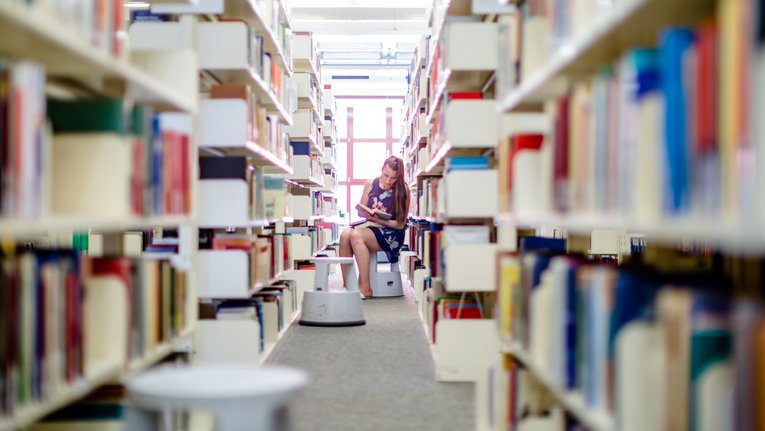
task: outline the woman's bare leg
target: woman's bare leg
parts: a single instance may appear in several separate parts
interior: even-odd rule
[[[339,257],[353,257],[353,250],[351,246],[351,239],[354,229],[351,228],[344,230],[340,236],[339,245]],[[347,286],[347,275],[348,269],[347,265],[340,265],[342,274],[343,282],[343,287]]]
[[[370,261],[370,253],[380,251],[380,247],[374,234],[369,228],[362,228],[360,229],[355,229],[351,237],[351,243],[358,267],[359,273],[359,289],[364,296],[369,297],[373,296],[370,284],[370,273],[369,269]]]

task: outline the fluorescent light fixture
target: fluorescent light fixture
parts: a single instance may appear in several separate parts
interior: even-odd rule
[[[362,42],[356,43],[350,42],[352,43],[317,43],[317,51],[353,51],[357,52],[364,51],[379,51],[383,49],[383,43],[379,42],[375,43],[367,42]]]
[[[347,51],[345,52],[323,52],[320,54],[322,60],[329,59],[337,59],[360,60],[374,60],[382,58],[382,54],[378,51],[372,52],[351,52]]]
[[[322,66],[328,66],[337,65],[348,66],[352,67],[360,64],[369,65],[385,65],[387,60],[378,58],[376,59],[372,59],[364,60],[363,63],[358,60],[360,59],[323,59],[321,62]]]
[[[129,2],[124,2],[124,7],[128,9],[149,9],[151,6],[151,4],[147,2],[139,1],[133,1]]]

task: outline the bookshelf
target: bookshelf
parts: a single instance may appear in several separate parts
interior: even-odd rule
[[[131,377],[149,368],[165,358],[174,351],[176,344],[181,343],[191,335],[193,329],[189,328],[171,341],[161,345],[144,357],[134,359],[126,369],[124,364],[116,364],[109,361],[104,361],[93,365],[89,374],[75,383],[65,386],[47,400],[37,403],[28,405],[23,407],[11,417],[0,417],[0,431],[12,431],[26,428],[49,414],[83,398],[96,389],[103,385],[126,381]]]
[[[546,374],[545,370],[535,365],[523,348],[513,343],[504,343],[501,348],[502,353],[512,356],[515,361],[524,366],[538,383],[545,387],[555,400],[588,429],[594,431],[615,431],[619,428],[617,428],[613,417],[606,413],[600,413],[594,412],[587,407],[580,394],[567,392],[556,386]]]
[[[148,229],[154,227],[161,227],[170,228],[182,225],[189,225],[194,223],[194,219],[187,216],[174,216],[152,217],[143,218],[141,217],[118,219],[91,217],[59,216],[33,220],[0,219],[0,235],[21,236],[52,232],[92,230],[97,231],[120,231],[140,229]]]
[[[247,141],[242,145],[237,145],[231,144],[230,146],[218,145],[209,149],[206,147],[200,147],[200,151],[205,151],[207,148],[213,155],[218,154],[223,154],[229,156],[252,156],[253,164],[260,167],[269,173],[280,174],[291,174],[294,172],[291,166],[271,152],[251,141]]]
[[[0,430],[5,431],[12,431],[24,428],[38,421],[46,415],[78,400],[82,398],[95,389],[105,384],[115,381],[122,371],[122,366],[118,364],[111,364],[105,363],[98,366],[91,376],[64,388],[47,401],[40,403],[27,406],[21,409],[11,418],[0,417]]]
[[[497,226],[503,225],[518,228],[538,228],[542,226],[552,226],[574,233],[588,233],[597,228],[611,229],[623,232],[641,232],[654,243],[675,244],[689,240],[706,243],[711,247],[752,256],[761,255],[765,250],[765,235],[759,225],[752,226],[730,223],[722,223],[718,220],[709,218],[680,219],[666,219],[654,222],[626,219],[616,215],[611,216],[599,214],[583,215],[561,215],[545,213],[515,214],[505,213],[494,218]]]
[[[73,77],[90,76],[119,80],[132,90],[138,101],[150,103],[162,109],[169,109],[187,112],[195,112],[197,102],[195,94],[186,94],[174,91],[159,79],[131,64],[127,58],[116,57],[105,50],[95,49],[86,40],[53,16],[18,2],[3,2],[0,6],[0,46],[0,55],[16,58],[29,59],[43,64],[49,76]]]
[[[509,92],[499,103],[499,109],[505,111],[522,110],[536,106],[553,97],[559,96],[565,91],[567,79],[586,74],[592,74],[598,66],[612,61],[615,53],[637,46],[650,46],[655,44],[655,36],[663,28],[669,25],[681,25],[694,22],[700,18],[713,12],[715,1],[703,1],[685,0],[666,2],[651,0],[629,0],[618,3],[608,12],[604,12],[593,21],[591,25],[562,46],[532,75],[524,79],[519,87]]]
[[[288,76],[292,76],[292,70],[293,68],[289,51],[285,49],[285,45],[289,46],[289,44],[281,41],[281,38],[268,23],[265,17],[267,16],[258,6],[254,0],[239,1],[235,0],[226,0],[225,5],[225,10],[221,16],[226,19],[242,19],[252,24],[256,32],[264,36],[265,48],[268,52],[275,56],[284,69]],[[286,28],[291,28],[286,8],[282,1],[276,0],[277,1],[262,3],[268,5],[272,13],[277,13],[279,17],[285,20]]]

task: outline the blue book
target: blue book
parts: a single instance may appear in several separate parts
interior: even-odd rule
[[[489,168],[489,157],[454,157],[446,159],[446,171],[457,170],[480,170]]]
[[[311,152],[310,151],[310,143],[306,141],[304,142],[299,141],[295,142],[290,142],[293,150],[293,155],[306,155],[310,156]]]
[[[689,83],[685,81],[685,70],[686,56],[693,47],[695,39],[695,34],[691,29],[675,28],[664,32],[661,38],[659,53],[661,80],[661,87],[665,103],[665,113],[664,132],[666,156],[666,175],[664,199],[664,209],[670,214],[677,214],[688,210],[690,206],[690,182],[689,178],[690,160],[690,146],[688,134],[690,116],[688,112],[687,100],[692,90],[686,87]]]
[[[566,252],[566,240],[564,239],[528,236],[530,237],[520,237],[520,250],[525,251],[544,250],[554,252]]]
[[[152,118],[151,173],[151,187],[152,203],[151,214],[158,215],[164,213],[163,207],[164,202],[163,195],[163,160],[164,144],[160,127],[160,117],[157,115]]]

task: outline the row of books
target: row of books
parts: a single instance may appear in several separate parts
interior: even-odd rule
[[[237,84],[215,84],[210,87],[209,92],[210,99],[239,99],[246,102],[248,110],[247,139],[276,155],[278,159],[289,161],[287,147],[288,137],[277,115],[269,115],[264,103],[252,89],[249,85]]]
[[[324,169],[318,154],[312,154],[311,147],[311,143],[307,141],[302,141],[292,140],[290,144],[291,150],[291,160],[293,160],[293,178],[300,180],[306,180],[310,178],[321,180],[324,173]],[[315,128],[315,122],[313,127]]]
[[[155,113],[149,108],[131,104],[122,99],[101,98],[103,99],[48,100],[47,110],[54,134],[50,151],[43,149],[44,154],[52,154],[49,166],[51,190],[51,213],[56,214],[79,215],[85,214],[144,215],[189,214],[191,207],[191,150],[189,140],[191,132],[191,117],[185,114],[171,113]]]
[[[277,61],[273,58],[273,54],[266,51],[264,37],[256,33],[256,30],[245,21],[249,34],[248,41],[249,53],[248,62],[258,76],[260,76],[283,106],[286,105],[287,87],[287,81],[285,77],[284,67]]]
[[[11,254],[6,251],[0,258],[0,281],[2,285],[0,307],[0,415],[8,415],[25,406],[55,397],[59,391],[87,377],[106,361],[116,366],[129,364],[153,351],[162,343],[173,339],[188,326],[188,291],[186,274],[173,268],[167,260],[115,258],[85,259],[75,250],[20,250]]]
[[[104,51],[115,57],[122,57],[126,52],[126,26],[124,0],[78,0],[77,1],[25,2],[24,6],[28,8],[28,15],[30,20],[34,20],[36,16],[46,16],[53,17],[56,23],[81,40],[83,45]]]
[[[46,82],[45,71],[41,65],[25,61],[12,62],[0,59],[0,217],[38,217],[44,212],[42,196],[50,195],[43,178],[42,169],[50,164],[45,149],[50,147],[50,130],[45,121],[45,86]]]
[[[280,7],[279,3],[283,0],[256,0],[255,5],[261,12],[266,27],[270,29],[276,38],[276,41],[289,65],[292,63],[292,52],[291,41],[292,31],[288,25],[287,18],[280,13]]]
[[[224,157],[199,157],[200,175],[200,180],[224,180],[231,179],[244,181],[248,187],[248,220],[261,220],[274,221],[287,217],[286,184],[283,178],[265,175],[261,169],[253,169],[246,156],[226,156]]]
[[[244,234],[229,234],[217,233],[203,239],[200,244],[200,250],[204,247],[208,247],[213,250],[240,250],[248,253],[248,278],[252,287],[257,283],[266,283],[274,277],[274,262],[277,260],[284,260],[285,254],[289,254],[289,247],[283,243],[284,239],[282,236],[267,236]],[[282,255],[276,257],[275,252],[279,248],[281,248]],[[275,247],[276,242],[280,242],[281,247]]]
[[[528,360],[545,373],[544,378],[561,390],[581,393],[590,412],[614,415],[619,430],[664,429],[755,429],[765,423],[755,408],[765,395],[760,371],[765,365],[765,310],[762,303],[763,292],[749,289],[754,296],[743,298],[730,295],[734,284],[730,275],[714,270],[694,272],[663,272],[645,265],[616,266],[597,264],[582,256],[565,254],[565,240],[521,238],[521,252],[500,255],[497,300],[497,321],[501,333],[528,355]],[[511,391],[509,400],[517,398]]]
[[[604,67],[587,83],[572,88],[569,94],[547,105],[548,118],[539,121],[538,131],[520,121],[508,142],[502,142],[500,149],[509,167],[503,182],[513,195],[511,184],[518,179],[518,189],[539,191],[532,200],[510,198],[506,209],[516,210],[601,211],[650,218],[687,215],[722,216],[738,219],[755,218],[762,210],[760,203],[745,197],[754,195],[761,186],[757,181],[763,171],[757,159],[763,148],[757,122],[751,120],[751,112],[757,112],[758,101],[754,94],[761,85],[751,59],[757,55],[759,43],[747,30],[757,16],[748,2],[720,2],[719,12],[696,26],[668,28],[656,35],[658,49],[634,49],[625,53],[617,64]]]
[[[191,206],[190,117],[174,113],[155,113],[149,108],[119,99],[44,100],[45,77],[41,68],[29,63],[6,63],[0,70],[2,83],[0,93],[0,192],[0,216],[11,218],[37,218],[49,215],[99,215],[120,217],[175,214],[189,214]]]
[[[233,299],[214,302],[209,310],[202,308],[200,317],[221,320],[253,320],[257,322],[261,333],[253,339],[240,342],[257,342],[260,353],[264,353],[269,345],[276,343],[280,333],[290,325],[292,319],[292,315],[298,306],[297,286],[294,280],[279,280],[265,287],[261,291],[246,299]]]
[[[528,0],[520,3],[520,13],[501,16],[499,20],[500,26],[500,40],[499,67],[497,77],[497,93],[500,99],[519,85],[523,80],[528,79],[546,64],[551,56],[558,52],[569,41],[592,28],[592,24],[612,12],[619,2],[614,0]]]

